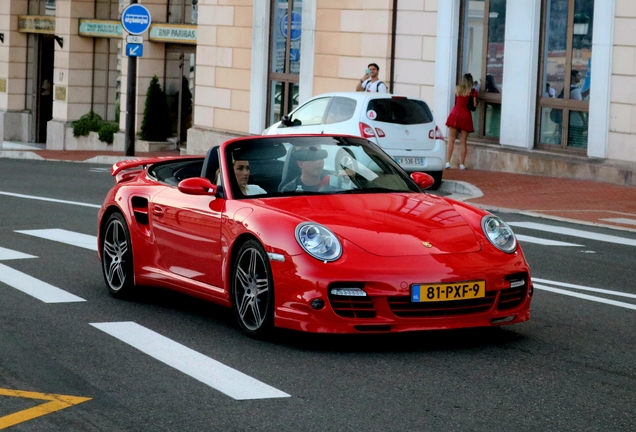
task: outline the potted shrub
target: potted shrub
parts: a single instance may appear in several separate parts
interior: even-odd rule
[[[146,95],[145,106],[140,136],[141,139],[147,141],[166,141],[171,132],[171,122],[168,108],[166,95],[159,83],[158,77],[155,75],[151,80]]]

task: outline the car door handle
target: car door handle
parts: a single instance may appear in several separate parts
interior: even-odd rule
[[[159,218],[163,216],[165,214],[165,210],[161,207],[156,205],[153,208],[153,214],[154,216]]]

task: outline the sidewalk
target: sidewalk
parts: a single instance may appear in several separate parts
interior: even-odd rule
[[[636,232],[636,187],[597,182],[488,171],[448,169],[444,173],[444,180],[439,194],[470,203],[492,211],[514,212],[552,219],[572,221],[578,223]],[[122,154],[104,151],[58,151],[27,148],[9,148],[5,145],[0,150],[0,158],[11,158],[85,162],[100,164],[111,164],[126,158]],[[166,156],[179,156],[179,150],[135,154],[135,158]]]

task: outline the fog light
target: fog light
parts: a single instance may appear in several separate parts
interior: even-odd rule
[[[519,280],[514,280],[510,282],[510,288],[514,288],[522,286],[525,284],[525,280],[523,279]]]
[[[367,296],[366,292],[359,288],[333,288],[329,291],[332,295],[345,296]]]
[[[318,310],[323,308],[324,306],[324,301],[320,299],[315,299],[311,301],[310,305],[313,309]]]
[[[512,321],[516,318],[516,315],[512,315],[514,316],[509,316],[501,318],[492,319],[490,323],[495,324],[504,323]]]

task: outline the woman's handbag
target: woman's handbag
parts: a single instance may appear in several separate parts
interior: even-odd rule
[[[467,104],[468,110],[472,112],[476,111],[476,107],[474,104],[474,97],[471,91],[471,95],[470,93]]]

